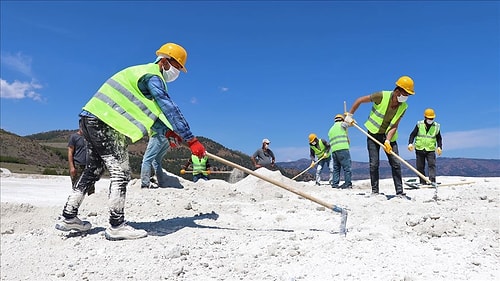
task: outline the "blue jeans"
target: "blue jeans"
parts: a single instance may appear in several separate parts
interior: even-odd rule
[[[203,174],[204,173],[199,173],[201,174],[193,174],[193,182],[197,182],[199,179],[208,180],[209,180],[208,176]]]
[[[371,138],[367,137],[367,147],[369,155],[370,176],[372,192],[377,194],[379,191],[379,159],[380,145],[375,142]],[[391,168],[393,181],[395,186],[396,194],[403,194],[402,180],[402,176],[401,167],[399,160],[391,154],[386,154]],[[374,134],[368,133],[381,143],[384,143],[386,138],[384,134]],[[394,153],[398,154],[398,146],[395,141],[390,143]]]
[[[333,166],[333,185],[338,185],[340,181],[340,175],[341,167],[344,171],[344,180],[346,185],[352,185],[351,176],[352,176],[351,169],[351,159],[349,149],[343,149],[336,151],[332,152]]]
[[[329,184],[332,184],[333,176],[333,164],[332,157],[331,155],[327,158],[325,158],[319,161],[318,165],[317,163],[316,178],[316,183],[319,184],[321,179],[320,174],[324,167],[328,167],[329,171]]]
[[[167,152],[169,146],[169,142],[165,136],[165,132],[159,132],[154,135],[150,137],[146,150],[143,157],[141,168],[141,186],[150,186],[151,168],[153,167],[155,173],[160,187],[166,187],[167,179],[166,174],[163,174],[162,161]]]

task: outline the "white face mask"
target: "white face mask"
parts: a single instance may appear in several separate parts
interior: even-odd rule
[[[167,62],[170,66],[171,67],[167,70],[163,69],[163,76],[166,82],[169,83],[175,81],[178,77],[180,73],[180,70],[177,69]]]
[[[426,123],[430,125],[433,124],[434,120],[432,119],[426,119],[426,121],[425,119]]]
[[[397,98],[398,102],[403,103],[401,102],[405,102],[408,98],[408,96],[400,95],[402,96],[398,96]]]

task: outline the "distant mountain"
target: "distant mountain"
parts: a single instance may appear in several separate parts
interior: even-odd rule
[[[25,167],[31,165],[33,173],[51,173],[67,175],[67,142],[70,135],[75,130],[58,130],[40,133],[22,137],[0,129],[0,167],[8,167],[14,172],[25,172],[29,170]],[[500,160],[490,159],[478,159],[437,157],[437,176],[500,177]],[[200,141],[204,144],[208,151],[220,157],[249,169],[254,169],[249,155],[228,148],[208,138],[198,137]],[[166,170],[178,175],[181,168],[190,156],[190,151],[186,148],[170,149],[164,161],[163,166]],[[147,145],[147,139],[145,138],[129,146],[129,153],[132,172],[135,176],[139,176],[142,157]],[[308,168],[311,160],[303,158],[292,162],[278,162],[277,165],[284,176],[291,178]],[[369,163],[353,161],[352,166],[353,180],[369,179]],[[392,173],[387,160],[381,160],[380,171],[381,178],[390,178]],[[316,168],[314,167],[296,179],[306,181],[313,180]],[[211,159],[212,166],[218,170],[229,171],[234,169]],[[403,177],[418,177],[415,173],[402,163]],[[212,178],[227,179],[227,175],[212,174]],[[323,171],[322,178],[326,180],[329,174]],[[407,160],[415,168],[415,159]],[[188,180],[190,175],[184,175]],[[381,152],[381,158],[385,157]],[[343,172],[340,176],[343,180]]]
[[[437,157],[437,176],[454,176],[477,177],[500,177],[500,160],[490,159],[449,158],[443,157]],[[369,163],[352,161],[352,180],[369,179]],[[279,163],[277,164],[284,169],[292,169],[303,170],[310,166],[311,161],[308,159],[300,159],[296,161]],[[387,160],[380,160],[380,174],[381,178],[392,178],[391,168]],[[402,163],[402,173],[403,177],[419,177],[412,170]],[[414,167],[416,167],[415,159],[405,160],[406,162]],[[324,172],[321,174],[323,178],[327,178],[328,174]],[[381,151],[381,158],[386,157]],[[343,179],[343,171],[341,171],[341,176]],[[312,169],[315,173],[315,168]]]

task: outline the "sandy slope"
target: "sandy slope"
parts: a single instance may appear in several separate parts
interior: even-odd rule
[[[327,202],[349,208],[348,233],[345,237],[338,234],[340,215],[313,202],[253,176],[249,176],[233,184],[220,180],[194,183],[172,176],[170,184],[180,188],[164,188],[153,190],[141,190],[136,181],[132,182],[127,194],[126,219],[135,227],[148,230],[148,238],[128,241],[107,241],[102,233],[107,226],[107,178],[97,182],[97,193],[85,199],[80,210],[80,217],[92,221],[93,227],[87,235],[73,235],[55,230],[54,225],[69,192],[70,182],[68,177],[1,174],[1,280],[499,280],[499,200],[500,178],[438,177],[439,182],[448,183],[475,181],[471,184],[438,188],[438,201],[432,200],[434,189],[406,190],[411,200],[383,196],[369,197],[369,180],[355,181],[353,190],[335,190],[326,185],[318,187],[311,182],[294,182],[278,173],[259,168],[258,173]],[[383,179],[380,191],[393,196],[394,190],[391,179]]]

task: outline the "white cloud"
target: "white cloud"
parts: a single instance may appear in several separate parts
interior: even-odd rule
[[[467,131],[462,131],[446,133],[443,133],[443,146],[445,146],[447,150],[463,149],[472,148],[477,149],[483,147],[500,147],[500,128],[486,128],[482,129]]]
[[[0,98],[11,99],[22,99],[27,98],[32,99],[36,101],[42,101],[42,96],[36,92],[37,89],[41,89],[42,87],[41,85],[35,82],[21,82],[16,80],[11,84],[4,80],[5,79],[0,79]]]
[[[192,97],[190,100],[190,103],[193,104],[197,104],[198,102],[197,98],[196,97]]]
[[[225,92],[229,91],[229,88],[227,87],[219,87],[219,88],[221,92]]]
[[[31,70],[32,59],[31,57],[23,55],[23,54],[19,52],[14,55],[7,53],[2,53],[1,55],[1,59],[2,65],[4,65],[27,76],[32,76],[32,68]]]

